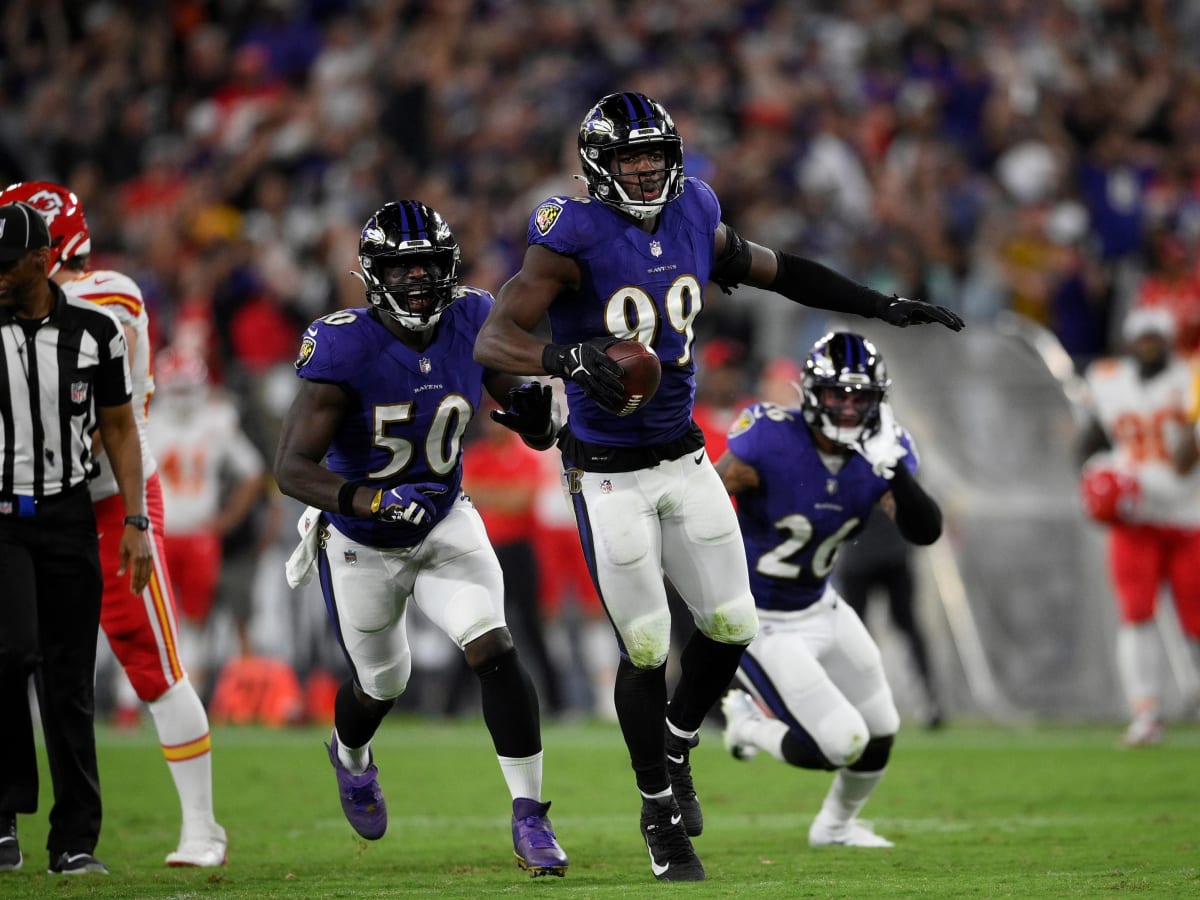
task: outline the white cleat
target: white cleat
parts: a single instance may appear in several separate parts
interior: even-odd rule
[[[764,714],[752,697],[744,690],[734,689],[727,692],[722,700],[721,709],[726,721],[723,737],[725,747],[735,758],[743,761],[752,759],[758,753],[758,748],[749,743],[744,733],[747,725],[764,720]]]
[[[809,843],[811,847],[832,846],[840,846],[870,848],[894,848],[894,843],[876,834],[870,824],[856,818],[847,823],[828,824],[819,817],[813,822],[809,832]]]
[[[1141,747],[1161,744],[1163,739],[1163,726],[1161,720],[1153,716],[1140,716],[1133,720],[1121,738],[1120,745],[1126,747]]]
[[[214,831],[209,835],[202,837],[190,837],[180,843],[177,849],[166,856],[166,865],[172,867],[217,867],[227,864],[227,842],[225,830],[217,824]]]

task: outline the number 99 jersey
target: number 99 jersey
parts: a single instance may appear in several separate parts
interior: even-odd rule
[[[799,411],[761,402],[744,410],[729,430],[728,450],[758,472],[760,483],[756,489],[738,494],[737,511],[746,551],[752,591],[757,608],[793,612],[806,608],[821,599],[842,542],[860,531],[874,506],[890,488],[889,481],[874,474],[869,463],[858,452],[845,457],[841,467],[827,465]],[[911,436],[902,431],[901,442],[908,451],[901,463],[915,474],[917,459]]]
[[[348,480],[364,479],[377,486],[389,488],[403,483],[424,482],[445,484],[447,490],[435,498],[436,513],[420,527],[325,513],[337,529],[354,540],[375,547],[413,546],[421,540],[455,503],[460,493],[463,434],[481,401],[484,368],[472,359],[474,340],[493,302],[491,294],[466,287],[441,316],[434,341],[425,350],[414,350],[400,341],[365,308],[336,311],[315,321],[304,333],[295,366],[299,377],[340,386],[351,402],[326,453],[325,465]]]
[[[664,206],[654,233],[643,231],[636,222],[589,198],[551,197],[538,206],[531,215],[527,241],[576,260],[582,276],[579,292],[560,294],[547,311],[555,343],[571,344],[602,336],[638,340],[655,351],[662,366],[662,381],[653,399],[638,411],[620,418],[602,409],[573,382],[566,382],[571,432],[581,440],[607,446],[636,446],[667,443],[689,432],[695,390],[694,321],[702,306],[702,295],[712,267],[714,236],[720,221],[720,205],[710,186],[696,178],[686,178],[681,196]]]

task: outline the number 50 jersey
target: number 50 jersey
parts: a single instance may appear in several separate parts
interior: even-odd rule
[[[393,487],[403,483],[439,483],[447,490],[434,498],[437,513],[421,526],[325,513],[337,529],[355,541],[377,547],[411,546],[419,543],[454,504],[460,492],[463,433],[481,401],[484,368],[473,360],[473,346],[479,330],[494,301],[488,292],[463,287],[457,300],[446,309],[438,323],[434,341],[420,352],[402,343],[366,308],[342,310],[318,319],[305,331],[295,365],[300,378],[339,385],[350,398],[350,405],[326,453],[326,467],[349,480],[363,480],[380,487]]]
[[[875,475],[869,463],[856,452],[845,458],[839,469],[834,459],[823,458],[799,410],[788,409],[764,402],[745,409],[730,428],[728,450],[758,471],[760,486],[738,495],[737,510],[748,562],[752,592],[758,608],[793,612],[807,607],[821,599],[842,542],[860,531],[874,506],[890,488],[890,481]],[[914,474],[918,463],[911,436],[902,431],[901,442],[908,452],[901,461]]]

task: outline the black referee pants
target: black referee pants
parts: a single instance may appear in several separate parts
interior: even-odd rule
[[[0,719],[5,733],[0,742],[0,812],[11,814],[37,812],[38,778],[34,732],[28,699],[28,676],[35,673],[40,711],[54,793],[47,847],[53,857],[62,852],[94,852],[101,826],[101,802],[94,733],[94,668],[103,584],[93,508],[85,485],[64,494],[39,501],[35,517],[0,516]]]

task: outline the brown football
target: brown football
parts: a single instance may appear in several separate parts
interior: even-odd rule
[[[623,340],[610,345],[605,351],[609,358],[618,363],[623,370],[622,380],[625,390],[623,407],[617,414],[623,416],[631,414],[644,405],[653,397],[659,386],[661,377],[661,366],[658,358],[654,352],[640,342],[632,340]]]

